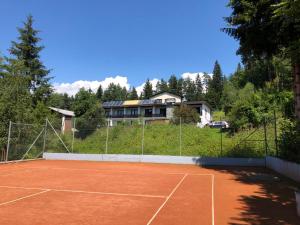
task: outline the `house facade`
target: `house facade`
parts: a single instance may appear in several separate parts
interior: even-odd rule
[[[115,126],[118,122],[127,121],[137,121],[143,117],[146,123],[155,123],[153,122],[167,123],[172,120],[173,116],[173,112],[175,107],[181,104],[186,104],[196,109],[199,114],[201,121],[197,126],[203,127],[211,121],[211,108],[206,102],[202,101],[186,102],[187,101],[182,102],[181,98],[179,96],[169,93],[165,92],[153,96],[149,99],[145,100],[138,100],[116,101],[103,102],[103,107],[110,126]]]

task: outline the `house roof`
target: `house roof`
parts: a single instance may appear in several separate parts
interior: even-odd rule
[[[153,96],[152,95],[150,99],[154,97],[156,97],[160,95],[167,94],[177,98],[180,98],[181,100],[181,97],[177,95],[167,92],[163,92],[155,94]]]
[[[127,100],[123,102],[123,106],[132,105],[139,105],[139,100]]]
[[[49,107],[50,110],[51,108],[51,110],[59,113],[66,116],[70,116],[74,117],[75,115],[76,114],[72,111],[67,110],[63,109],[61,109],[53,107]]]
[[[211,109],[213,108],[205,101],[186,101],[182,103],[185,103],[183,104],[192,105],[205,104],[207,106]]]

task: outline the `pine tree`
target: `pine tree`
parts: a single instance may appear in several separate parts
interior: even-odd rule
[[[201,78],[199,74],[197,74],[195,81],[196,90],[195,99],[195,100],[200,101],[204,100],[203,99],[203,88]]]
[[[184,96],[183,91],[183,86],[184,82],[183,78],[179,78],[181,79],[178,79],[177,86],[177,90],[176,94],[182,98],[183,98],[183,94]]]
[[[156,88],[156,92],[158,93],[167,92],[169,91],[168,84],[164,79],[161,79],[161,80],[157,82]]]
[[[151,96],[152,98],[153,92],[152,84],[151,84],[149,79],[148,78],[144,86],[143,91],[143,99],[149,99]]]
[[[184,96],[187,101],[192,101],[196,100],[196,87],[194,82],[195,81],[191,80],[189,77],[185,79],[183,84],[183,88]]]
[[[168,86],[169,92],[173,94],[177,94],[178,88],[178,83],[177,79],[175,75],[171,75],[168,82]]]
[[[28,16],[23,28],[18,28],[19,33],[18,42],[13,41],[10,50],[9,48],[10,54],[14,56],[13,58],[9,60],[10,66],[19,65],[23,65],[24,67],[21,75],[26,76],[28,81],[28,86],[33,96],[33,104],[36,105],[38,101],[46,101],[52,92],[52,89],[49,80],[52,79],[48,76],[50,71],[51,70],[47,70],[40,59],[40,52],[45,47],[37,45],[41,39],[37,36],[40,31],[33,29],[33,16]]]
[[[221,107],[221,101],[223,92],[224,84],[224,80],[220,65],[219,65],[218,61],[216,61],[214,67],[212,80],[210,82],[209,80],[207,95],[206,94],[206,99],[211,105],[214,109],[220,109]]]
[[[104,91],[103,96],[103,101],[111,101],[122,100],[126,100],[127,96],[127,92],[126,88],[122,88],[119,84],[110,83],[107,89]]]
[[[138,99],[138,95],[136,90],[135,87],[131,87],[133,88],[130,90],[128,99],[131,100],[137,100]]]
[[[121,97],[122,95],[121,99],[123,100],[127,100],[128,98],[128,92],[126,88],[124,87],[123,86],[121,93]]]
[[[100,84],[97,90],[96,95],[97,99],[101,101],[103,97],[103,90],[101,85]]]

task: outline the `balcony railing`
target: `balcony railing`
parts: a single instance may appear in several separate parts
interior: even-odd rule
[[[151,118],[153,117],[158,118],[160,117],[165,118],[166,116],[166,114],[146,114],[148,115],[140,114],[120,114],[118,115],[106,115],[106,118],[137,118],[142,117]]]

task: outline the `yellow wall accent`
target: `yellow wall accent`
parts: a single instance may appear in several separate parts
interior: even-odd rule
[[[139,100],[126,100],[128,101],[124,101],[123,106],[136,105],[137,105],[139,104]]]

